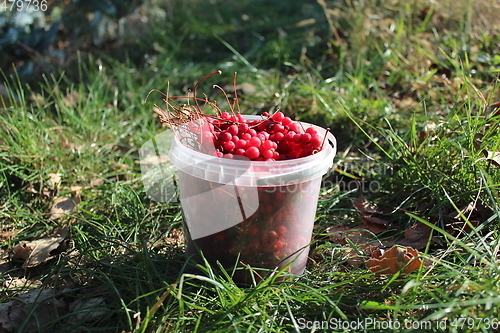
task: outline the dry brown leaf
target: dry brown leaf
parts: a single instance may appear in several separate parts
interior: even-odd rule
[[[411,247],[418,250],[424,248],[427,244],[431,235],[431,231],[432,229],[428,226],[420,222],[415,223],[403,233],[404,238],[397,243],[403,246]]]
[[[493,213],[493,211],[482,203],[481,201],[477,200],[478,201],[471,202],[465,207],[458,211],[455,210],[444,216],[446,222],[445,226],[445,230],[454,236],[460,235],[465,232],[466,233],[471,231],[471,227],[476,227],[483,222],[489,218],[490,218]]]
[[[82,190],[87,189],[103,184],[105,181],[105,179],[101,178],[97,178],[90,181],[89,185],[83,186],[72,186],[70,187],[71,191],[75,192],[75,196],[78,196],[81,192]]]
[[[2,273],[7,272],[10,268],[10,261],[9,256],[7,251],[3,251],[5,252],[0,252],[0,275],[1,277]]]
[[[380,241],[374,239],[374,235],[367,230],[363,229],[350,228],[343,226],[334,226],[327,228],[326,233],[328,233],[331,241],[340,244],[353,244],[357,247],[354,249],[345,249],[344,253],[347,259],[347,263],[353,267],[357,266],[363,262],[360,255],[360,251],[366,253],[370,253],[383,245]]]
[[[343,244],[347,244],[348,240],[354,244],[358,245],[366,243],[369,241],[373,240],[373,235],[366,230],[353,228],[349,228],[344,226],[334,226],[327,228],[326,233],[328,233],[331,241],[336,243]]]
[[[59,197],[54,198],[50,213],[49,220],[53,220],[58,219],[64,217],[68,215],[75,209],[77,204],[79,204],[81,200],[79,195],[75,195],[71,198]]]
[[[169,157],[166,155],[159,156],[157,155],[150,155],[138,161],[135,161],[135,163],[139,164],[143,164],[155,166],[162,164],[167,163],[170,161]]]
[[[64,303],[56,298],[54,289],[32,289],[24,293],[18,294],[15,300],[0,304],[0,331],[5,332],[20,332],[23,326],[23,332],[32,332],[39,331],[40,328],[57,319],[64,310]],[[33,311],[32,315],[26,320],[29,311]]]
[[[390,226],[389,222],[381,218],[373,216],[375,214],[383,214],[383,212],[377,207],[371,204],[363,198],[353,199],[352,201],[353,205],[356,209],[361,215],[361,219],[366,229],[376,234],[380,233],[386,230]]]
[[[104,184],[105,180],[106,179],[100,178],[95,178],[97,179],[92,179],[89,186],[92,187],[97,186],[103,184]]]
[[[59,234],[52,237],[45,238],[31,241],[24,241],[17,244],[13,249],[14,253],[25,261],[22,268],[28,268],[36,266],[54,257],[51,252],[57,249],[61,244],[66,237],[67,233],[67,228],[64,228]]]
[[[362,216],[361,219],[366,229],[376,234],[378,234],[384,231],[389,227],[390,223],[387,221],[376,217],[370,216]]]
[[[8,289],[10,288],[14,289],[30,287],[33,288],[38,288],[42,286],[42,282],[39,280],[31,280],[27,279],[24,277],[14,277],[7,280],[3,283],[3,286]]]
[[[184,242],[184,234],[182,229],[173,229],[167,237],[166,236],[165,242],[166,244],[173,245],[182,245]]]
[[[77,106],[80,97],[80,93],[74,90],[67,93],[62,100],[62,102],[65,106],[69,107],[73,107]]]
[[[377,250],[372,253],[372,258],[365,263],[367,267],[369,267],[372,272],[378,274],[395,274],[398,272],[402,271],[402,273],[410,273],[418,269],[422,263],[422,261],[419,257],[418,251],[410,247],[403,248],[396,246],[392,246],[388,251]]]
[[[18,230],[9,230],[5,231],[2,231],[0,234],[0,241],[5,240],[11,240],[15,237],[16,237],[19,232]]]
[[[360,198],[356,199],[352,199],[351,201],[353,205],[359,213],[363,215],[381,214],[384,212],[382,212],[374,205],[373,205],[363,198]]]
[[[73,302],[69,306],[69,310],[71,313],[66,321],[66,325],[72,325],[84,321],[89,321],[102,316],[109,312],[109,309],[106,304],[104,297],[96,297],[88,299],[86,298],[81,298]]]
[[[49,173],[48,176],[50,178],[46,181],[48,186],[53,189],[57,188],[60,185],[61,181],[61,174],[53,173]]]
[[[484,150],[483,153],[485,156],[487,161],[488,161],[494,165],[496,166],[500,166],[500,152],[488,151]]]

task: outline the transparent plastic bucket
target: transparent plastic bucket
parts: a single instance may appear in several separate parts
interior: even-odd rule
[[[315,154],[302,158],[277,161],[256,161],[218,158],[194,150],[181,143],[178,137],[174,137],[169,155],[171,161],[178,169],[178,181],[179,195],[184,217],[184,226],[187,256],[201,263],[203,257],[211,264],[220,264],[233,275],[233,279],[238,282],[251,282],[257,280],[270,271],[283,269],[294,275],[301,275],[305,271],[313,229],[322,177],[332,166],[336,150],[336,141],[333,135],[323,128],[305,123],[301,123],[304,129],[310,126],[315,127],[319,135],[326,138],[322,150]],[[254,116],[244,116],[248,119],[261,119]],[[252,267],[252,272],[241,267]]]

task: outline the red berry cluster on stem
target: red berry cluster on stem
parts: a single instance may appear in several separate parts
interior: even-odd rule
[[[236,155],[244,156],[253,161],[271,161],[284,160],[304,157],[314,154],[322,149],[322,140],[314,127],[309,127],[304,130],[299,122],[285,116],[282,112],[278,111],[270,116],[266,111],[262,115],[263,119],[246,119],[240,114],[231,114],[223,111],[218,118],[207,117],[208,123],[203,126],[200,140],[203,146],[215,145],[215,150],[211,152],[215,156],[231,159]]]

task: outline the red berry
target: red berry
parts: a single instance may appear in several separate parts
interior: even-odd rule
[[[236,148],[238,149],[242,149],[246,148],[246,147],[248,143],[246,140],[241,139],[236,142]]]
[[[205,143],[213,141],[214,137],[213,133],[210,131],[204,131],[203,130],[201,139],[202,143]]]
[[[235,135],[237,135],[239,131],[238,126],[234,124],[233,124],[229,126],[227,130],[230,134]]]
[[[231,140],[232,139],[232,135],[230,133],[226,132],[221,132],[219,136],[219,140],[222,142],[226,142]]]
[[[249,128],[248,124],[246,123],[241,123],[238,127],[238,128],[241,133],[245,133]]]
[[[226,152],[231,152],[236,148],[236,144],[232,141],[228,141],[224,143],[224,150],[228,151]]]
[[[262,147],[267,150],[269,150],[273,148],[273,144],[272,141],[268,140],[266,140],[262,143]]]
[[[270,231],[267,235],[267,241],[271,244],[273,244],[278,238],[278,236],[277,232],[273,231]]]
[[[291,118],[287,117],[284,117],[281,122],[282,125],[285,126],[289,126],[292,122]]]
[[[236,116],[237,121],[240,123],[245,123],[246,121],[244,117],[240,114],[238,113]]]
[[[253,128],[251,128],[246,132],[252,137],[257,135],[257,131]]]
[[[258,148],[254,146],[253,146],[246,149],[245,156],[252,160],[258,158],[260,154],[260,152]]]
[[[241,135],[241,139],[245,140],[249,140],[253,137],[249,134],[251,133],[245,133]]]
[[[305,132],[311,134],[309,135],[313,136],[317,134],[317,132],[315,128],[311,126],[312,127],[308,127]]]
[[[241,156],[245,155],[245,149],[239,148],[238,148],[233,151],[233,155],[241,155]]]
[[[287,232],[287,228],[285,226],[281,225],[280,224],[277,228],[276,226],[276,231],[278,235],[278,236],[283,237]]]
[[[263,149],[262,153],[261,154],[265,159],[269,159],[273,158],[273,154],[274,155],[272,151],[268,149]]]
[[[281,122],[283,120],[284,116],[284,114],[280,111],[278,112],[277,112],[272,115],[272,119],[277,122]]]
[[[283,125],[281,124],[275,124],[273,128],[274,133],[283,132],[285,129]]]
[[[311,140],[311,134],[307,133],[302,133],[304,134],[301,134],[300,142],[303,143],[309,143]]]
[[[224,111],[224,112],[221,113],[221,118],[224,119],[228,120],[230,117],[230,116],[229,112]]]
[[[203,123],[202,128],[203,131],[208,131],[213,133],[214,129],[214,125],[211,123]]]
[[[285,200],[286,198],[286,196],[284,192],[280,191],[279,191],[275,193],[275,200],[279,202]]]
[[[252,137],[248,142],[249,145],[255,147],[259,147],[261,144],[261,139],[260,139],[257,137]]]
[[[299,123],[294,121],[295,122],[292,122],[289,126],[290,130],[295,131],[293,132],[300,133],[301,131],[301,127]]]
[[[316,135],[311,138],[311,142],[310,142],[312,147],[317,148],[319,148],[322,144],[322,140],[318,137],[320,136]]]
[[[273,247],[274,251],[281,251],[283,248],[285,244],[284,240],[279,239],[274,242]]]
[[[278,132],[274,134],[274,140],[276,141],[280,141],[286,136],[282,133],[284,132]]]

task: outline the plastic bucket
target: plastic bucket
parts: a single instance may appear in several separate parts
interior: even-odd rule
[[[211,264],[219,263],[232,274],[235,281],[246,282],[257,280],[268,271],[284,269],[294,275],[301,275],[305,270],[316,212],[322,177],[332,166],[336,150],[336,141],[333,135],[326,130],[314,125],[302,123],[304,128],[314,126],[319,134],[327,136],[322,150],[313,155],[302,158],[278,161],[256,161],[220,158],[201,153],[184,145],[177,136],[173,138],[169,156],[171,161],[178,169],[178,182],[179,194],[183,212],[186,247],[186,254],[200,263],[202,256]],[[248,269],[238,269],[245,266],[251,266],[253,270],[252,277]],[[244,116],[248,119],[261,119],[255,116]]]

